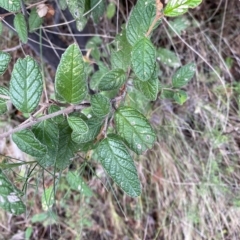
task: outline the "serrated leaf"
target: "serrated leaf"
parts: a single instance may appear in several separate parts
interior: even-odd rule
[[[125,72],[121,69],[116,69],[112,70],[103,75],[98,86],[100,91],[107,91],[116,89],[122,86],[126,80],[126,76]]]
[[[111,55],[111,60],[112,68],[115,69],[119,68],[124,70],[125,71],[128,69],[131,63],[131,55],[132,47],[128,41],[126,37],[126,29],[124,29],[120,34],[116,36],[115,40],[116,44],[116,50],[113,51]]]
[[[190,63],[190,64],[185,65],[176,71],[177,72],[173,75],[172,82],[173,87],[179,88],[184,86],[191,80],[195,73],[196,69],[196,65],[194,63]]]
[[[105,9],[105,2],[107,1],[103,0],[91,0],[91,10],[92,8],[91,14],[94,21],[96,24],[99,20],[99,18],[103,16]]]
[[[32,32],[33,32],[40,27],[43,22],[43,18],[39,17],[38,13],[37,12],[36,8],[32,8],[30,14],[30,15],[28,19],[29,27],[29,31]]]
[[[24,152],[34,157],[40,158],[44,156],[47,152],[47,147],[40,142],[35,136],[31,130],[25,129],[13,134],[12,137],[13,141],[18,147],[20,149]]]
[[[57,126],[52,120],[48,119],[48,120],[43,121],[35,125],[34,125],[32,130],[36,138],[45,146],[46,146],[47,150],[46,154],[44,156],[37,158],[38,163],[42,166],[45,167],[54,166],[56,160],[58,149],[59,130]]]
[[[21,194],[22,196],[22,192],[15,187],[3,172],[4,171],[0,170],[0,207],[6,211],[10,212],[12,214],[18,215],[24,213],[26,209],[26,208],[21,199],[20,198]]]
[[[147,81],[144,82],[139,80],[140,79],[134,79],[133,84],[134,82],[134,87],[140,91],[146,98],[152,101],[155,101],[157,97],[158,91],[158,78],[154,77],[153,77]]]
[[[96,150],[98,156],[101,162],[101,164],[117,185],[119,185],[128,195],[132,197],[138,197],[141,193],[141,189],[140,182],[138,178],[137,171],[133,161],[127,149],[121,139],[117,136],[112,134],[113,135],[108,135],[108,137],[101,141],[99,145]]]
[[[21,4],[20,0],[0,0],[0,7],[1,7],[11,12],[14,12],[20,10],[21,6]]]
[[[78,145],[71,139],[72,130],[69,126],[66,120],[64,122],[58,125],[59,130],[58,149],[56,160],[56,165],[57,169],[62,170],[69,166],[71,158],[74,157],[74,153],[77,151],[78,147]]]
[[[73,17],[76,21],[77,30],[82,31],[85,26],[87,21],[85,17],[84,16],[85,4],[85,0],[67,0],[66,3],[67,1],[68,8]]]
[[[136,5],[132,11],[127,24],[127,38],[130,44],[133,45],[137,42],[143,37],[144,37],[152,23],[156,13],[155,4],[156,6],[155,0],[138,0]]]
[[[8,89],[2,86],[0,86],[0,95],[2,95],[8,97],[10,94]],[[1,97],[0,96],[0,98],[1,98]]]
[[[80,144],[82,143],[86,143],[94,140],[99,133],[102,125],[102,120],[94,117],[91,118],[85,121],[86,122],[88,126],[89,131],[87,133],[83,134],[79,134],[75,132],[72,132],[72,136],[71,136],[73,141]]]
[[[166,7],[164,9],[164,15],[170,17],[175,17],[183,14],[187,12],[188,10],[188,8],[194,8],[198,6],[202,1],[203,0],[169,0]]]
[[[72,130],[78,134],[83,134],[87,133],[89,129],[88,130],[88,126],[84,120],[79,117],[75,116],[69,116],[67,119],[69,125]]]
[[[3,75],[6,70],[11,59],[11,58],[10,54],[0,51],[0,76]]]
[[[116,128],[118,133],[124,140],[129,148],[138,154],[140,154],[146,150],[152,147],[155,141],[156,137],[156,136],[151,126],[146,118],[141,113],[134,109],[129,107],[119,107],[115,113],[114,119],[116,124]]]
[[[52,184],[50,187],[44,189],[44,192],[42,194],[42,207],[44,211],[48,211],[51,207],[52,209],[52,207],[54,203],[54,192]]]
[[[133,70],[136,75],[140,80],[145,81],[146,81],[151,78],[155,68],[156,54],[155,48],[149,39],[145,37],[144,37],[138,41],[133,47],[132,52],[131,59]]]
[[[173,98],[177,103],[181,105],[184,104],[187,100],[188,96],[186,92],[182,90],[178,90],[180,91],[174,93]]]
[[[28,33],[26,21],[24,15],[20,13],[19,13],[15,15],[14,20],[14,25],[15,29],[18,34],[19,37],[22,42],[26,44],[28,40]]]
[[[178,57],[177,57],[175,53],[165,48],[159,48],[157,51],[157,59],[162,63],[168,66],[176,68],[181,66],[181,64]]]
[[[103,117],[107,115],[110,111],[110,109],[111,107],[109,98],[106,97],[101,94],[96,94],[91,96],[91,104],[92,110],[95,115],[99,117]]]
[[[67,181],[70,186],[70,188],[76,191],[82,192],[81,193],[85,196],[89,197],[93,196],[93,192],[92,191],[85,182],[81,176],[78,175],[80,174],[75,171],[76,172],[71,172],[69,171],[66,177]]]
[[[14,66],[11,77],[10,84],[10,97],[12,102],[16,108],[20,111],[25,113],[29,113],[33,112],[38,105],[41,97],[43,86],[42,75],[36,61],[29,56],[28,56],[23,59],[18,59]]]
[[[55,83],[55,89],[60,96],[67,102],[70,103],[77,104],[84,100],[87,94],[87,86],[85,74],[84,69],[84,63],[81,52],[77,44],[71,44],[66,50],[62,56],[59,64],[57,69]]]

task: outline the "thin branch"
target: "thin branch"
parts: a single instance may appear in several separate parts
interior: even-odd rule
[[[0,135],[0,139],[2,139],[9,136],[14,133],[19,131],[30,127],[42,121],[58,116],[62,114],[69,114],[76,110],[81,110],[85,107],[89,105],[88,103],[83,103],[85,104],[77,105],[72,105],[62,110],[49,114],[33,120],[32,122],[29,122],[25,124],[19,126],[15,128],[1,134]]]

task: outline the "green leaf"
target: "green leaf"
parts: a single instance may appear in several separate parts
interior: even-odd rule
[[[86,143],[91,141],[95,139],[99,133],[102,125],[102,120],[94,117],[91,118],[87,120],[86,121],[86,122],[88,126],[89,131],[87,133],[83,134],[79,134],[75,132],[72,132],[72,140],[77,143]]]
[[[0,99],[0,115],[1,115],[7,112],[8,108],[7,110],[7,106],[6,102]]]
[[[10,94],[8,89],[2,86],[0,86],[0,95],[2,95],[8,97]],[[0,98],[1,98],[1,97],[0,96]]]
[[[50,114],[61,110],[61,108],[59,106],[55,105],[51,105],[48,109],[48,113]],[[63,122],[65,118],[64,119],[63,115],[59,115],[57,116],[52,118],[53,121],[58,124]]]
[[[61,10],[65,10],[67,8],[67,4],[66,0],[59,0],[59,5],[61,9]]]
[[[82,118],[75,116],[69,116],[67,119],[68,123],[70,127],[75,133],[79,134],[83,134],[87,133],[89,129],[88,130],[88,125],[86,123]]]
[[[174,93],[173,98],[177,103],[181,105],[184,104],[187,100],[188,96],[186,92],[182,90],[178,90],[180,91]]]
[[[81,176],[79,176],[79,173],[75,171],[76,172],[71,172],[69,171],[66,177],[67,181],[70,186],[70,188],[76,191],[82,192],[81,193],[85,196],[89,197],[93,196],[93,192],[92,191],[85,182]]]
[[[1,20],[0,21],[0,36],[2,34],[3,30],[3,24]]]
[[[2,86],[0,86],[0,115],[6,113],[8,109],[7,110],[7,105],[6,103],[7,101],[8,100],[2,97],[1,96],[1,95],[4,96],[8,97],[9,96],[9,92],[8,89]]]
[[[54,166],[56,160],[58,149],[59,130],[57,126],[52,120],[48,119],[48,120],[43,121],[35,125],[34,125],[32,130],[35,136],[43,145],[47,147],[47,151],[45,155],[40,157],[37,159],[39,164],[44,167]]]
[[[127,38],[130,44],[133,45],[137,42],[143,37],[144,37],[152,23],[156,13],[155,4],[156,6],[155,0],[138,0],[136,5],[132,11],[127,24]]]
[[[25,231],[25,240],[30,240],[31,236],[33,232],[33,227],[27,227]]]
[[[174,91],[173,90],[163,89],[162,91],[161,98],[166,99],[173,99],[174,95]]]
[[[177,32],[180,36],[182,32],[182,31],[186,30],[190,25],[191,23],[187,17],[187,16],[183,15],[185,16],[178,17],[171,21],[169,21],[169,25],[168,28],[171,34],[171,36],[175,36]]]
[[[85,0],[67,0],[66,3],[67,1],[68,8],[76,22],[77,29],[80,31],[82,31],[85,26],[87,21],[85,17],[84,16],[85,4]]]
[[[181,66],[181,64],[178,57],[177,57],[175,53],[165,48],[159,48],[157,51],[157,59],[162,63],[168,66],[176,68]]]
[[[110,70],[108,69],[101,69],[97,71],[92,75],[92,76],[90,80],[90,88],[93,90],[98,90],[98,86],[103,75],[107,73]]]
[[[44,192],[42,194],[42,207],[44,211],[47,211],[52,208],[52,207],[54,203],[54,192],[52,184],[50,187],[44,189]]]
[[[157,97],[158,93],[158,83],[159,81],[157,76],[156,71],[155,71],[151,78],[147,81],[144,81],[144,82],[138,79],[134,79],[133,81],[134,87],[138,90],[148,99],[152,101],[155,101]]]
[[[166,7],[165,7],[164,11],[164,15],[170,17],[175,17],[183,14],[187,12],[188,10],[188,8],[194,8],[198,6],[202,1],[203,0],[169,0]]]
[[[116,50],[112,51],[111,56],[111,60],[112,68],[115,69],[119,68],[124,70],[125,72],[128,69],[131,63],[131,55],[132,47],[128,41],[126,37],[126,29],[122,29],[124,30],[119,34],[116,36],[115,40],[116,46]]]
[[[38,13],[37,12],[36,8],[32,8],[30,14],[30,15],[28,19],[29,27],[29,31],[32,32],[33,32],[40,27],[43,22],[43,18],[39,17]]]
[[[62,170],[69,166],[71,158],[74,157],[74,153],[77,151],[78,147],[78,145],[71,139],[72,130],[69,126],[67,121],[64,121],[64,122],[58,125],[59,130],[58,149],[56,160],[56,165],[57,169]]]
[[[145,81],[146,81],[151,78],[155,68],[156,54],[155,48],[149,39],[145,37],[144,37],[138,41],[133,47],[131,59],[133,70],[136,75],[140,80]]]
[[[14,12],[20,10],[21,6],[21,4],[20,0],[0,0],[0,7],[1,7],[11,12]]]
[[[99,117],[103,117],[107,115],[110,111],[111,106],[110,103],[109,98],[106,97],[101,94],[94,94],[96,95],[92,95],[91,100],[91,104],[92,110],[95,115]]]
[[[100,143],[96,150],[102,165],[107,172],[112,178],[116,184],[120,186],[128,195],[132,197],[138,197],[141,193],[141,189],[140,182],[138,178],[137,171],[133,161],[127,149],[122,141],[118,136],[111,134]]]
[[[44,213],[41,213],[33,215],[33,218],[32,216],[31,221],[32,223],[43,222],[46,220],[47,220],[48,216],[48,213],[46,212],[42,212]]]
[[[106,15],[108,19],[112,19],[114,17],[116,10],[116,5],[114,3],[110,2],[107,7]]]
[[[91,38],[87,43],[85,48],[89,50],[91,50],[90,54],[93,58],[94,59],[97,61],[99,61],[101,56],[100,49],[99,51],[100,47],[101,43],[102,45],[102,40],[99,36],[95,36]]]
[[[196,65],[192,63],[191,63],[184,66],[177,70],[175,74],[173,75],[172,82],[173,87],[179,88],[184,86],[191,80],[195,73],[196,69]]]
[[[125,72],[121,69],[116,69],[112,70],[103,75],[101,79],[98,88],[99,86],[99,90],[103,91],[107,91],[119,88],[120,87],[124,84],[126,80],[126,76]]]
[[[103,0],[91,0],[91,10],[92,8],[91,14],[94,22],[97,23],[99,22],[99,18],[103,16],[105,9],[105,2],[107,1]]]
[[[66,102],[70,103],[77,104],[84,100],[87,94],[87,86],[85,74],[84,69],[84,63],[81,52],[77,44],[73,44],[68,47],[64,53],[61,58],[60,63],[57,69],[55,83],[55,89],[57,92]]]
[[[140,154],[146,150],[152,147],[155,141],[156,137],[156,136],[151,126],[145,117],[141,113],[134,109],[129,107],[121,107],[117,109],[117,110],[114,117],[118,134],[123,138],[129,148],[138,154]]]
[[[0,51],[0,76],[3,75],[6,70],[11,59],[11,58],[10,54]]]
[[[21,194],[22,196],[22,192],[15,187],[3,172],[0,168],[0,207],[6,211],[11,212],[9,213],[17,215],[21,214],[25,212],[26,208],[21,199],[20,198]]]
[[[14,18],[14,26],[16,30],[16,31],[18,34],[21,41],[26,44],[28,40],[28,33],[26,21],[24,15],[20,13],[18,13]]]
[[[16,108],[20,111],[24,113],[30,113],[35,110],[39,103],[41,97],[43,86],[42,75],[36,61],[29,56],[28,56],[23,59],[18,59],[14,66],[11,77],[10,84],[10,97],[12,102]]]
[[[34,157],[40,158],[44,156],[47,152],[47,147],[40,142],[35,136],[31,130],[25,129],[11,135],[14,142],[18,147],[20,149],[24,152]]]

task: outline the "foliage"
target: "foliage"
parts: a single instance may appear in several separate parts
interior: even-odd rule
[[[19,112],[32,114],[28,122],[15,129],[0,135],[0,138],[12,135],[12,139],[21,150],[34,158],[41,167],[46,168],[52,167],[56,171],[62,171],[68,167],[77,152],[84,153],[86,159],[89,155],[89,151],[93,151],[108,174],[119,187],[132,198],[141,195],[141,186],[132,156],[135,152],[138,156],[153,147],[156,137],[154,130],[145,115],[126,101],[130,94],[128,87],[132,85],[150,101],[156,100],[158,96],[168,97],[180,104],[184,103],[187,99],[187,93],[182,89],[192,78],[195,72],[195,66],[191,63],[182,66],[173,74],[171,86],[163,86],[158,77],[157,57],[161,58],[167,54],[175,63],[168,66],[175,67],[181,66],[179,60],[165,49],[157,50],[150,38],[153,30],[159,27],[163,16],[177,16],[198,5],[201,1],[191,0],[169,1],[164,10],[160,1],[150,0],[138,0],[130,16],[127,24],[116,38],[111,49],[110,64],[106,67],[101,61],[101,57],[95,52],[95,56],[100,69],[92,75],[88,73],[90,66],[85,60],[77,44],[73,43],[67,48],[62,56],[56,72],[55,83],[55,98],[50,101],[40,103],[44,84],[41,71],[36,60],[28,56],[16,62],[12,71],[9,89],[0,88],[0,113],[6,113],[6,99],[11,102]],[[60,6],[68,7],[76,21],[77,27],[81,31],[90,15],[87,11],[92,8],[91,16],[96,23],[105,10],[105,1],[82,1],[68,1]],[[21,41],[26,44],[28,31],[24,13],[18,12],[14,20],[14,25]],[[24,211],[23,204],[18,197],[14,195],[14,201],[2,206],[7,210],[19,214]],[[42,200],[46,209],[53,205],[54,191],[51,187],[46,189]],[[39,27],[41,23],[33,9],[29,18],[30,32]],[[10,56],[0,51],[1,64],[0,69],[2,75],[7,68],[10,60]],[[10,11],[18,11],[20,2],[14,1],[12,7],[4,1],[0,1],[0,6]],[[2,193],[2,203],[8,199],[8,194],[15,194],[15,188],[6,178],[4,183],[9,185],[10,192]],[[19,203],[21,211],[15,212],[15,202]],[[96,48],[97,42],[92,41],[88,48]],[[73,177],[69,175],[67,179],[71,182]]]

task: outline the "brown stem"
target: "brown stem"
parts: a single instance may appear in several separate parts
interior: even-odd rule
[[[68,114],[74,111],[75,110],[81,110],[89,104],[87,103],[83,103],[85,104],[77,105],[72,105],[62,110],[46,115],[35,119],[31,122],[26,123],[8,131],[1,134],[0,135],[0,139],[2,139],[9,136],[14,133],[32,126],[40,122],[57,116],[63,114]]]

